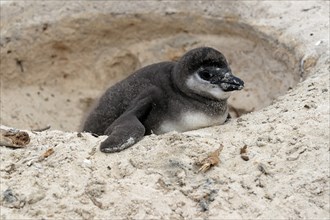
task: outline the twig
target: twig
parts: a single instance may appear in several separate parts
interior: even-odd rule
[[[46,158],[53,154],[55,152],[53,148],[50,148],[48,149],[39,157],[38,162],[42,161]]]
[[[51,126],[49,125],[43,128],[31,130],[33,132],[42,132],[47,130],[51,128]]]

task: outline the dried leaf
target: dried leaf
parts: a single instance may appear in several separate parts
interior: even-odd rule
[[[201,172],[205,172],[210,169],[211,166],[217,165],[220,161],[219,157],[220,153],[223,149],[223,145],[221,145],[217,150],[211,153],[210,153],[208,157],[201,160],[199,163],[201,166],[198,172],[203,171]]]
[[[241,157],[244,161],[248,161],[249,159],[249,158],[247,154],[247,145],[243,145],[245,146],[242,148],[240,148],[240,153]]]
[[[246,154],[247,152],[247,145],[244,145],[244,147],[240,149],[240,154]]]
[[[30,142],[30,138],[27,132],[16,130],[8,130],[0,129],[0,146],[5,146],[19,148],[25,147]]]

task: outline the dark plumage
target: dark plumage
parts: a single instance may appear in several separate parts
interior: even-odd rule
[[[216,50],[208,47],[204,47],[194,49],[184,54],[178,62],[163,62],[147,66],[137,71],[122,81],[109,88],[102,96],[96,106],[89,115],[84,123],[83,130],[97,134],[110,136],[105,141],[101,143],[101,151],[106,152],[113,152],[120,151],[131,146],[140,140],[144,135],[154,133],[159,134],[174,130],[181,132],[224,123],[228,115],[227,100],[230,94],[230,91],[242,89],[244,85],[243,81],[232,75],[231,71],[226,60],[222,54]]]

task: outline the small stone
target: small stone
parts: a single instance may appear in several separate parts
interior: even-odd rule
[[[87,159],[86,158],[83,162],[85,166],[90,167],[92,164],[93,163],[89,160]]]
[[[209,206],[207,202],[203,199],[199,202],[199,204],[203,212],[207,211],[209,208]]]
[[[250,158],[246,155],[241,155],[241,157],[244,161],[248,161],[249,159]]]
[[[5,201],[3,202],[11,203],[16,202],[18,200],[16,196],[15,196],[10,188],[6,190],[3,193],[2,199],[1,200]]]
[[[32,193],[29,197],[27,201],[29,205],[30,204],[34,204],[40,201],[46,197],[45,192],[41,190],[37,191],[36,193]]]
[[[258,165],[258,170],[265,175],[270,175],[271,174],[268,169],[264,164],[260,163]]]
[[[262,147],[266,146],[267,143],[263,141],[259,140],[257,140],[256,144],[258,147]]]
[[[1,198],[1,202],[2,206],[10,208],[16,208],[18,209],[23,208],[26,202],[26,200],[24,196],[23,195],[19,195],[15,193],[9,188],[10,189],[5,190],[2,194]]]
[[[288,157],[287,156],[287,161],[294,161],[298,159],[300,155],[301,154],[297,153],[293,155],[292,155]]]
[[[80,137],[84,137],[83,136],[81,132],[78,132],[77,135],[77,137],[82,138]]]

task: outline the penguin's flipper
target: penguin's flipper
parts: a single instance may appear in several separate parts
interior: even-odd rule
[[[123,150],[131,146],[140,140],[144,136],[145,132],[145,127],[134,114],[125,114],[119,118],[107,129],[105,133],[109,135],[107,139],[100,144],[100,150],[105,153],[109,153],[118,152]]]
[[[153,104],[153,100],[159,95],[158,89],[152,88],[142,93],[135,99],[126,112],[125,112],[110,125],[104,133],[109,136],[106,140],[101,143],[100,150],[105,153],[109,153],[118,152],[123,150],[133,145],[141,139],[145,134],[145,128],[141,121],[142,119],[147,117],[147,116],[151,110]]]

